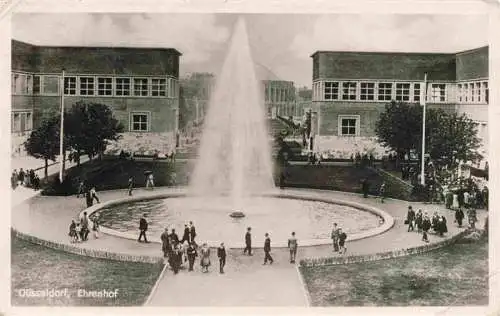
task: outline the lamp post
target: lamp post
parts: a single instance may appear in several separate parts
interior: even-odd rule
[[[421,162],[421,185],[425,187],[425,135],[426,115],[427,83],[427,73],[425,73],[424,76],[424,95],[422,100],[423,110],[422,134],[422,143]]]
[[[65,74],[65,70],[63,67],[60,87],[61,91],[61,110],[60,117],[61,115],[60,122],[60,150],[59,155],[60,159],[59,168],[59,178],[61,184],[63,182],[64,162],[65,157],[64,152],[64,92],[65,94],[64,88]]]

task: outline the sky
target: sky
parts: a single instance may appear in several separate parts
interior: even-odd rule
[[[310,55],[319,50],[364,51],[433,52],[456,52],[488,45],[488,17],[481,15],[462,15],[330,14],[326,15],[296,14],[158,14],[38,13],[19,13],[12,16],[12,38],[38,45],[159,47],[171,47],[181,51],[181,75],[192,72],[212,72],[217,74],[222,65],[234,25],[239,17],[244,17],[247,25],[248,37],[252,51],[254,62],[268,69],[282,80],[294,81],[296,86],[312,86],[312,61]]]

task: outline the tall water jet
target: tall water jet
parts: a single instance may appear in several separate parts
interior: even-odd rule
[[[244,20],[240,18],[236,24],[222,69],[218,76],[207,113],[205,117],[198,158],[190,183],[190,189],[193,194],[211,197],[221,195],[229,195],[233,204],[227,206],[238,210],[244,208],[245,197],[269,191],[274,187],[270,140],[260,82],[257,80],[248,40],[248,36]]]

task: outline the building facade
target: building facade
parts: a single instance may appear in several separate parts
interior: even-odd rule
[[[181,53],[171,48],[132,48],[110,47],[63,47],[37,46],[13,40],[12,45],[12,136],[13,150],[17,152],[33,128],[37,128],[44,117],[59,114],[63,97],[66,110],[76,102],[83,101],[105,104],[111,108],[116,118],[123,124],[126,133],[141,135],[155,133],[161,134],[168,133],[175,134],[178,128],[179,64]]]
[[[475,49],[451,54],[411,53],[346,52],[318,51],[312,55],[313,65],[313,112],[317,127],[313,132],[318,136],[357,137],[375,137],[375,125],[386,104],[392,100],[419,104],[426,95],[427,106],[466,114],[479,124],[477,131],[487,149],[488,93],[488,46]],[[424,76],[427,72],[427,94],[424,90]]]

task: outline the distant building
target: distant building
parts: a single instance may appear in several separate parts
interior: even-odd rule
[[[57,114],[60,110],[62,92],[64,95],[66,110],[79,100],[105,104],[111,108],[115,116],[124,126],[127,134],[147,135],[151,134],[175,134],[178,128],[179,62],[181,53],[174,48],[85,47],[65,47],[37,46],[12,40],[12,135],[14,152],[19,150],[33,128],[37,127],[44,116]],[[64,88],[62,82],[62,74],[65,69]]]
[[[342,52],[338,51],[317,51],[312,55],[313,67],[313,118],[315,122],[313,132],[316,136],[359,137],[375,137],[375,125],[386,104],[392,100],[419,104],[424,96],[424,73],[428,74],[429,93],[426,101],[429,107],[464,113],[479,124],[478,132],[486,150],[488,143],[487,131],[488,117],[488,46],[467,51],[447,54],[427,53]]]

